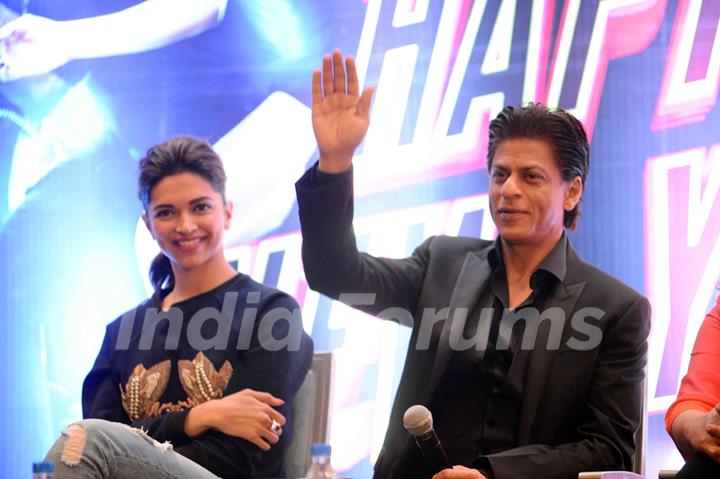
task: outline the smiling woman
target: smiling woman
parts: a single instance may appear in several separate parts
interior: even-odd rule
[[[161,252],[151,266],[151,279],[156,291],[164,285],[174,293],[170,299],[182,299],[183,292],[175,288],[175,273],[182,274],[187,280],[202,278],[208,282],[222,282],[236,274],[225,260],[222,248],[223,230],[229,228],[232,215],[232,204],[226,201],[225,194],[226,177],[220,159],[208,143],[191,137],[181,137],[151,148],[141,161],[138,194],[144,208],[143,220],[154,239],[158,242]]]
[[[141,161],[138,194],[144,208],[143,220],[162,251],[151,265],[150,275],[155,291],[152,297],[108,326],[100,353],[83,386],[83,414],[86,419],[69,427],[46,456],[56,465],[57,477],[167,478],[272,477],[284,477],[284,452],[292,436],[292,403],[312,359],[312,340],[304,333],[297,303],[288,295],[235,271],[225,259],[223,248],[224,231],[229,228],[233,210],[225,195],[225,174],[220,158],[207,142],[193,137],[180,137],[152,147]],[[270,348],[262,324],[272,324],[271,339],[277,339]],[[147,328],[144,319],[152,316],[152,328]],[[277,311],[292,312],[278,317]],[[293,342],[279,340],[293,336]]]

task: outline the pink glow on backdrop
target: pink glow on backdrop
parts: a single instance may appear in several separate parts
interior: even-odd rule
[[[650,410],[662,410],[676,394],[680,379],[684,373],[699,323],[707,309],[717,279],[718,261],[716,247],[720,233],[720,196],[717,191],[720,180],[720,143],[709,148],[701,147],[648,159],[646,165],[645,186],[646,250],[646,274],[647,292],[653,306],[653,328],[649,356]]]
[[[589,138],[592,138],[594,128],[607,74],[607,68],[610,61],[639,53],[646,49],[655,38],[660,28],[666,8],[667,0],[649,0],[615,8],[609,11],[601,49],[600,58],[596,66],[597,70],[591,75],[592,87],[587,111],[580,118],[586,128]]]
[[[652,123],[652,129],[656,131],[702,121],[716,104],[720,79],[720,2],[703,2],[698,12],[698,3],[693,0],[680,0],[672,31],[666,62],[661,85],[661,89]],[[707,3],[714,3],[714,7],[706,7]]]

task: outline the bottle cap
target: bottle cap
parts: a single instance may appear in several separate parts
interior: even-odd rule
[[[311,446],[311,456],[331,456],[331,446],[328,444],[324,444],[316,443]]]
[[[33,474],[38,473],[53,473],[55,472],[53,463],[46,461],[41,462],[33,462]]]

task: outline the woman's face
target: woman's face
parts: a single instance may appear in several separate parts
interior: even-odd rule
[[[232,215],[232,203],[224,203],[221,196],[206,179],[196,174],[188,172],[178,174],[163,178],[151,191],[150,202],[143,218],[150,232],[163,252],[170,260],[176,273],[187,272],[200,267],[205,268],[224,264],[223,243],[224,230],[229,228]]]

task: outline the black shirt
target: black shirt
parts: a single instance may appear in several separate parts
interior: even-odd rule
[[[463,344],[464,348],[454,350],[430,404],[436,432],[442,443],[451,464],[461,464],[477,468],[487,476],[493,477],[489,464],[482,456],[517,447],[518,425],[523,396],[524,379],[531,347],[523,346],[524,321],[505,321],[513,311],[520,313],[524,308],[536,308],[541,312],[546,301],[565,277],[567,239],[564,234],[532,276],[530,282],[532,293],[514,309],[509,309],[509,294],[506,273],[502,258],[502,244],[499,237],[487,255],[492,271],[488,287],[482,293],[465,324],[463,340],[475,339]],[[421,457],[411,453],[400,467],[405,471],[402,477],[429,477],[430,473]]]
[[[542,311],[547,300],[565,278],[567,239],[564,234],[530,277],[531,295],[515,308],[509,310],[509,291],[500,237],[487,254],[491,269],[490,281],[467,318],[464,329],[462,348],[455,347],[429,406],[433,414],[434,427],[452,465],[460,464],[476,468],[491,479],[493,476],[489,463],[483,456],[517,447],[518,424],[523,397],[524,379],[532,344],[523,345],[524,321],[503,321],[516,311],[519,318],[523,309],[532,308]],[[412,448],[397,466],[396,477],[421,478],[431,476],[418,448]],[[338,174],[330,174],[320,171],[317,164],[310,171],[310,181],[317,187],[323,187],[351,174],[352,168]]]

